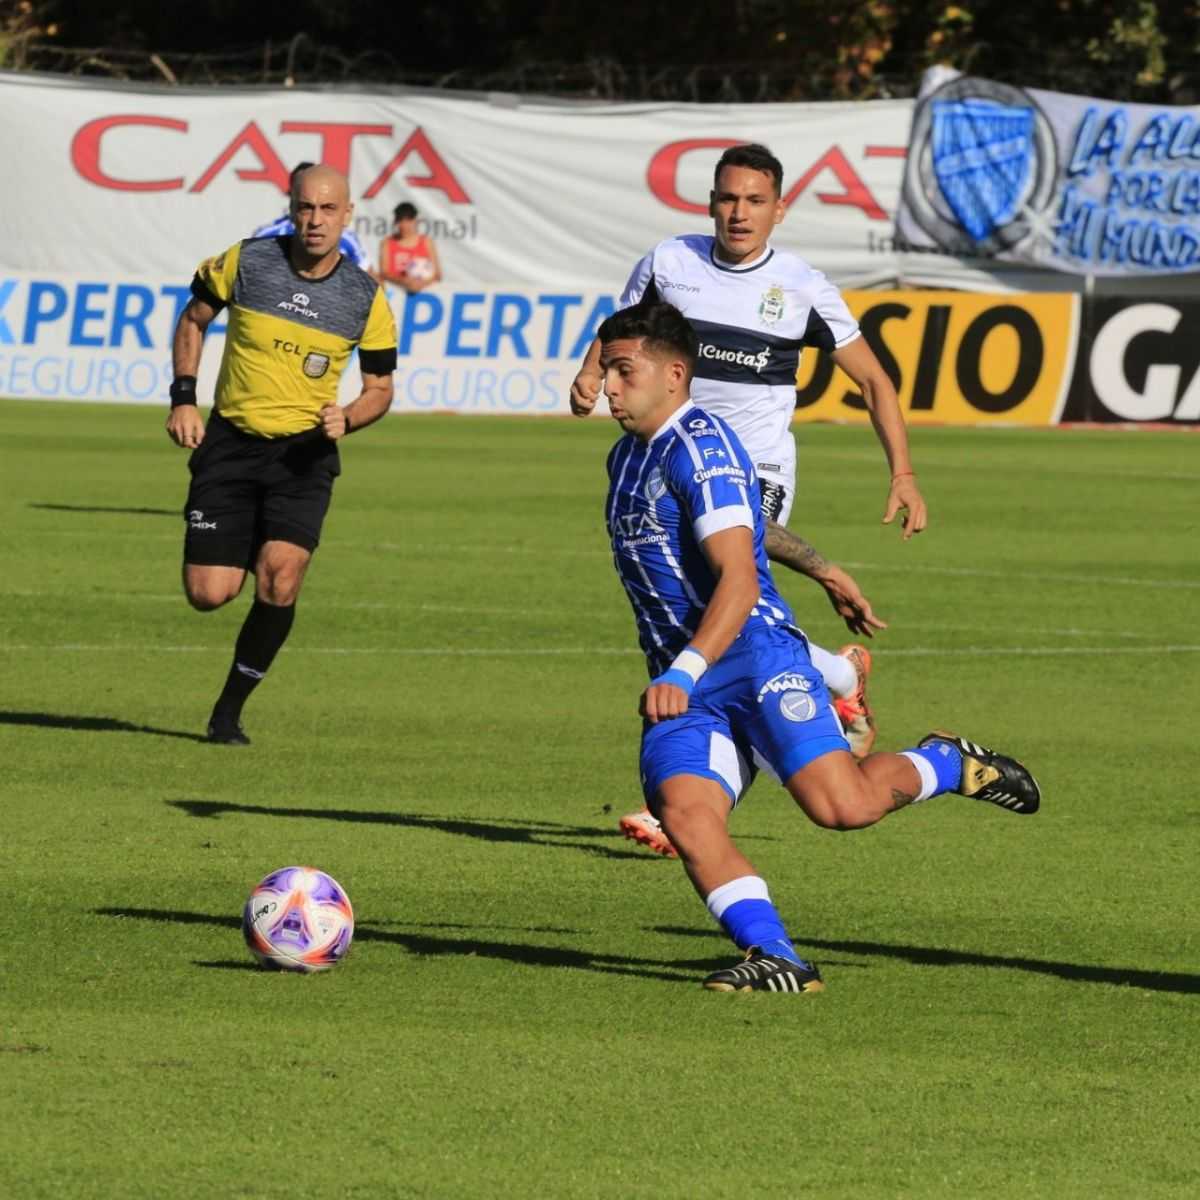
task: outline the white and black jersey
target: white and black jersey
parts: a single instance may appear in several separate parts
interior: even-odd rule
[[[688,320],[697,334],[700,349],[690,395],[698,405],[728,422],[746,448],[762,481],[785,489],[784,504],[775,519],[786,523],[795,489],[795,443],[789,428],[795,408],[795,379],[802,347],[811,346],[830,351],[857,339],[860,328],[834,285],[795,254],[769,247],[751,264],[736,267],[721,263],[714,254],[715,240],[711,235],[688,234],[662,241],[638,262],[620,297],[620,309],[654,297],[675,306]]]

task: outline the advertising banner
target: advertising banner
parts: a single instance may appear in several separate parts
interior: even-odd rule
[[[1078,333],[1080,297],[1074,294],[987,295],[952,292],[844,292],[844,296],[865,337],[896,386],[908,424],[1055,424],[1062,413],[1073,372]],[[802,357],[797,383],[797,416],[803,420],[869,421],[862,397],[828,356],[807,350]]]
[[[394,410],[566,414],[569,386],[600,322],[615,309],[615,296],[609,292],[511,288],[390,293],[398,331],[399,361],[395,378]],[[0,396],[165,404],[171,377],[171,342],[175,323],[190,294],[187,282],[166,282],[146,277],[79,277],[21,272],[0,277]],[[206,336],[198,387],[201,403],[210,403],[224,343],[224,324],[220,316]],[[343,376],[340,392],[344,402],[356,395],[361,381],[355,364]]]
[[[1060,422],[1153,422],[1200,427],[1199,301],[1142,301],[1136,298],[1086,298],[1074,293],[992,294],[926,291],[843,293],[869,344],[896,385],[909,424],[1054,424]],[[566,415],[568,388],[598,326],[616,307],[613,292],[511,287],[390,294],[397,321],[399,359],[395,378],[394,411]],[[0,273],[0,396],[166,405],[171,376],[171,340],[175,323],[190,294],[186,283],[149,278]],[[808,348],[801,356],[796,393],[798,420],[868,421],[862,399],[829,357]],[[202,404],[210,402],[224,343],[224,322],[218,317],[206,337],[198,388]],[[340,384],[343,403],[356,395],[361,378],[353,359]]]
[[[196,264],[286,211],[288,172],[300,161],[324,161],[347,173],[355,206],[353,226],[374,262],[397,202],[415,202],[423,229],[436,239],[446,281],[452,287],[522,286],[568,292],[591,288],[619,290],[633,265],[652,245],[671,235],[712,229],[707,207],[714,163],[725,146],[762,140],[783,160],[787,215],[776,244],[797,250],[842,285],[890,280],[895,270],[890,238],[913,102],[909,100],[814,104],[609,104],[380,88],[193,88],[123,84],[0,72],[0,157],[21,169],[8,172],[0,270],[109,278],[142,276],[186,281]]]
[[[1200,339],[1195,334],[1200,325],[1200,300],[1153,302],[1096,298],[1087,305],[1076,372],[1061,419],[1065,421],[1159,423],[1200,428]]]
[[[911,249],[1100,276],[1173,274],[1200,270],[1200,107],[1167,107],[1117,102],[1012,86],[936,68],[925,74],[912,123],[901,202],[896,217],[897,241]]]

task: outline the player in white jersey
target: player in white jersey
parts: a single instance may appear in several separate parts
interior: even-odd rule
[[[905,540],[926,527],[926,508],[911,467],[905,428],[894,386],[866,342],[835,286],[798,256],[770,246],[769,235],[786,213],[782,198],[782,164],[763,146],[749,143],[726,150],[716,165],[710,203],[715,235],[684,235],[661,242],[637,263],[620,297],[620,308],[661,299],[685,314],[701,344],[692,392],[697,402],[729,423],[752,457],[759,477],[767,556],[818,581],[852,632],[871,637],[874,629],[885,628],[852,578],[785,527],[795,494],[795,443],[789,427],[795,407],[795,375],[803,346],[826,350],[861,391],[891,469],[891,483],[883,520],[888,524],[902,511]],[[813,645],[811,657],[828,685],[857,756],[868,754],[877,732],[864,690],[871,659],[864,647],[851,644],[836,655]],[[601,391],[600,343],[595,339],[571,388],[571,410],[580,417],[591,412]],[[652,815],[644,811],[621,818],[622,832],[662,854],[674,852]]]

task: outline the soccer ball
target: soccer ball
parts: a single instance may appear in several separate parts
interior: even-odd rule
[[[263,967],[302,972],[324,971],[334,966],[346,955],[352,941],[354,926],[353,912],[346,892],[331,876],[313,867],[291,866],[271,872],[254,888],[245,905],[243,915],[243,935],[251,952]]]
[[[415,282],[425,281],[432,278],[434,273],[433,263],[429,258],[419,257],[410,260],[405,269],[405,276]]]

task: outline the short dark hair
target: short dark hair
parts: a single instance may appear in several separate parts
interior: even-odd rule
[[[718,189],[720,173],[727,166],[742,167],[767,173],[772,177],[777,195],[782,195],[782,185],[783,171],[782,165],[766,146],[756,143],[748,143],[727,148],[718,160],[714,172],[714,190]]]
[[[698,342],[694,329],[679,310],[664,302],[656,301],[647,305],[640,304],[620,310],[609,316],[599,327],[597,336],[603,345],[621,339],[642,339],[646,348],[653,352],[679,355],[685,359],[690,379],[698,353]]]
[[[415,205],[409,202],[401,202],[393,209],[393,220],[396,222],[405,219],[416,219],[418,215],[418,211]]]
[[[289,174],[289,188],[294,188],[298,177],[305,171],[315,166],[315,163],[308,161],[303,161],[296,165]]]

